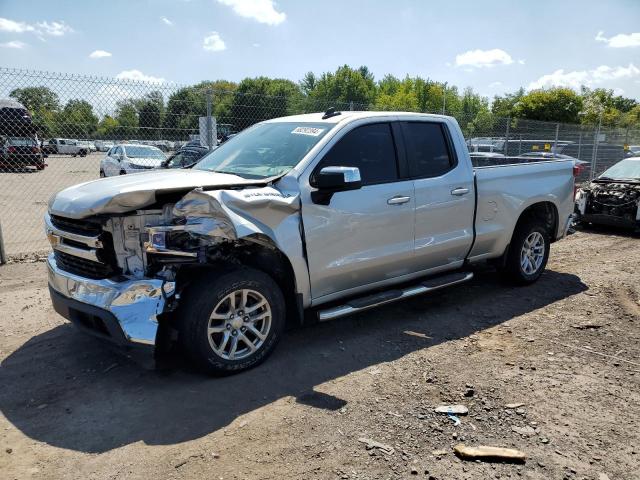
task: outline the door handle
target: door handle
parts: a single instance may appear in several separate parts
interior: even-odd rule
[[[398,205],[406,203],[410,201],[410,197],[406,196],[395,196],[387,200],[387,204],[392,205]]]
[[[451,195],[457,196],[461,196],[466,194],[469,193],[469,189],[467,188],[456,188],[450,191]]]

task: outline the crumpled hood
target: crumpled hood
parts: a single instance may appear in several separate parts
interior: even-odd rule
[[[104,178],[76,185],[65,189],[52,196],[49,202],[49,213],[71,218],[83,218],[99,214],[124,213],[154,204],[158,193],[182,192],[186,193],[194,188],[201,187],[205,189],[211,189],[247,185],[255,185],[266,184],[269,179],[263,181],[252,179],[246,179],[233,175],[189,169],[171,169]]]

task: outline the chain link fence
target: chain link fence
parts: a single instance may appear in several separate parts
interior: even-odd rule
[[[157,83],[5,68],[0,68],[0,228],[6,254],[16,256],[47,250],[48,244],[43,234],[42,221],[49,197],[63,188],[103,176],[118,175],[151,168],[180,167],[195,161],[229,137],[262,120],[294,114],[324,111],[331,107],[341,110],[371,110],[372,105],[321,100],[304,95],[295,85],[287,82],[269,86],[256,79],[253,90],[220,88],[221,82],[205,82],[192,86],[164,82]],[[497,118],[486,112],[447,112],[458,120],[464,132],[473,161],[478,165],[521,162],[567,155],[585,162],[581,180],[587,180],[628,155],[630,145],[640,145],[640,131],[611,129],[517,119]]]

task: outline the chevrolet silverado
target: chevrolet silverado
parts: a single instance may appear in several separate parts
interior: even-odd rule
[[[545,270],[551,243],[565,236],[573,213],[574,162],[559,159],[474,168],[460,127],[452,117],[411,113],[373,112],[339,112],[331,109],[326,112],[273,119],[253,125],[208,154],[191,169],[162,170],[95,180],[65,189],[51,198],[45,218],[45,230],[54,250],[48,257],[50,294],[56,311],[84,330],[121,344],[176,345],[199,367],[212,374],[232,373],[255,366],[269,355],[282,335],[286,322],[324,321],[471,280],[475,263],[490,261],[518,285],[536,281]]]

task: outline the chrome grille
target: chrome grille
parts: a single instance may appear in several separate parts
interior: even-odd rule
[[[84,277],[94,279],[103,279],[118,275],[121,271],[117,264],[111,233],[103,231],[101,222],[97,218],[83,219],[72,219],[58,216],[46,215],[45,219],[46,231],[53,248],[58,267],[63,270]]]

